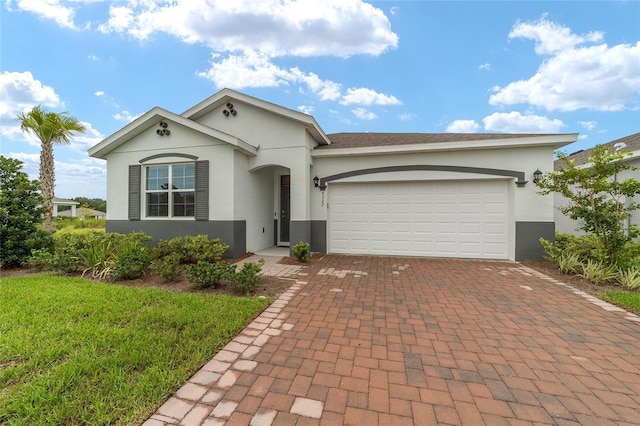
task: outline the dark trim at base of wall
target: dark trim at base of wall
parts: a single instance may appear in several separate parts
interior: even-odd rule
[[[186,235],[199,235],[201,234],[208,235],[209,239],[220,238],[221,241],[230,246],[223,256],[225,258],[236,258],[246,254],[246,221],[173,221],[165,220],[143,221],[111,220],[107,220],[106,225],[106,231],[119,233],[142,232],[152,237],[151,243],[155,245],[160,240],[167,240]]]
[[[315,252],[326,253],[327,246],[326,239],[326,221],[319,221],[290,221],[290,246],[292,247],[300,241],[310,243],[310,248],[311,252]]]
[[[293,246],[301,242],[311,243],[311,226],[310,221],[295,221],[291,220],[290,223],[290,255],[292,255],[292,250]]]
[[[553,242],[555,241],[555,222],[516,222],[515,237],[515,261],[528,260],[540,261],[544,259],[544,249],[540,242],[540,238]]]
[[[320,220],[311,221],[311,252],[327,253],[327,225],[326,221]]]

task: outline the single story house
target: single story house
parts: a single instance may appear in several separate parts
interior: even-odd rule
[[[65,215],[69,217],[77,217],[77,208],[80,204],[79,202],[72,200],[65,199],[54,197],[52,201],[53,203],[53,211],[52,213],[53,217],[61,216]],[[59,207],[69,207],[69,210],[59,211]]]
[[[554,238],[553,196],[539,196],[532,181],[535,170],[552,171],[554,150],[577,140],[577,134],[457,134],[349,133],[325,134],[314,117],[225,88],[179,115],[157,106],[88,150],[92,157],[107,160],[107,230],[113,232],[144,231],[156,240],[203,233],[229,244],[228,258],[278,245],[294,245],[301,241],[310,242],[312,251],[329,253],[503,259],[540,259],[543,253],[538,238]]]
[[[82,220],[87,218],[94,219],[106,219],[106,212],[101,211],[85,207],[79,207],[76,211],[75,216],[72,215],[72,211],[69,210],[58,212],[59,217],[78,217]]]
[[[615,178],[621,180],[632,178],[640,180],[640,133],[637,133],[603,144],[613,152],[618,151],[626,151],[631,154],[622,160],[629,164],[633,169],[620,172]],[[563,213],[556,209],[554,216],[557,232],[566,233],[577,235],[582,235],[585,233],[579,229],[580,223],[564,215]],[[586,161],[591,154],[592,149],[582,150],[569,155],[568,159],[575,161],[576,166],[580,166],[589,167]],[[627,223],[627,227],[632,224],[640,226],[640,211],[635,211]],[[567,201],[561,194],[554,194],[555,199],[554,202],[557,207],[566,205]],[[554,164],[554,169],[558,170],[562,168],[564,164],[561,160],[556,160]],[[624,201],[629,205],[633,202],[640,202],[640,197],[635,197]]]

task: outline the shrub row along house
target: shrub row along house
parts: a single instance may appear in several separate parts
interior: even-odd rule
[[[350,133],[326,134],[312,116],[225,88],[179,115],[156,107],[90,149],[90,156],[107,160],[107,231],[118,232],[142,231],[158,240],[183,235],[207,234],[211,238],[220,238],[231,247],[225,255],[232,257],[274,246],[309,242],[313,252],[502,259],[540,259],[544,254],[538,238],[552,239],[555,230],[553,196],[539,196],[532,181],[535,170],[552,171],[554,150],[576,141],[578,134],[460,134]]]

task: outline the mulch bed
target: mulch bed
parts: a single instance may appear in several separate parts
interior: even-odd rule
[[[606,284],[596,285],[589,281],[578,275],[565,274],[560,271],[556,265],[548,262],[522,261],[521,263],[525,266],[529,267],[545,274],[550,277],[583,291],[596,296],[605,291],[616,291],[625,290],[621,285]]]
[[[161,277],[152,273],[149,273],[138,279],[130,280],[109,280],[105,282],[126,286],[142,288],[153,287],[170,291],[195,292],[200,293],[238,296],[239,294],[223,283],[219,288],[201,288],[192,283],[188,282],[184,273],[173,282],[168,282]],[[294,284],[294,280],[268,276],[262,276],[257,288],[253,296],[263,297],[267,297],[273,300],[277,299],[281,294],[285,292]],[[41,272],[36,269],[25,267],[20,268],[4,269],[0,270],[0,278],[33,275]],[[231,260],[232,263],[236,262],[252,255],[248,254],[240,258]],[[81,277],[82,273],[66,274],[71,277]],[[304,263],[299,262],[302,265],[309,265]],[[298,262],[294,258],[292,262]],[[86,275],[85,278],[92,279]]]
[[[230,288],[224,284],[215,289],[203,289],[187,281],[184,274],[173,282],[167,282],[162,278],[154,274],[150,273],[139,279],[129,280],[108,281],[117,284],[140,288],[151,287],[172,291],[195,292],[213,294],[238,295]],[[522,264],[545,274],[557,280],[593,295],[597,296],[602,292],[611,290],[616,291],[624,290],[624,287],[608,284],[596,285],[578,275],[569,275],[561,273],[555,265],[547,262],[523,261]],[[263,276],[256,291],[254,296],[262,296],[275,299],[290,288],[295,280],[267,276]],[[311,274],[317,269],[317,264],[325,254],[313,253],[308,262],[300,262],[294,257],[284,257],[278,263],[289,265],[298,265],[308,268],[307,272]],[[25,267],[21,268],[5,269],[0,270],[0,278],[30,275],[40,273],[36,269]],[[251,255],[251,252],[245,256],[231,261],[235,262]],[[78,272],[69,276],[82,276]]]

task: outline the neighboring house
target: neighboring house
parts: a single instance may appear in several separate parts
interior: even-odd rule
[[[53,217],[62,216],[63,214],[69,217],[77,217],[77,207],[81,203],[71,200],[54,197],[53,200]],[[70,207],[69,213],[65,213],[66,211],[59,212],[59,207]]]
[[[542,258],[539,237],[554,238],[553,196],[540,196],[532,182],[534,170],[551,170],[554,150],[577,140],[577,134],[429,134],[353,133],[325,134],[313,117],[226,88],[179,115],[157,106],[90,149],[90,156],[107,160],[107,230],[114,232],[143,231],[157,240],[184,235],[208,234],[210,238],[218,237],[231,246],[225,256],[234,257],[276,245],[291,246],[301,241],[310,242],[312,251],[334,253],[508,259]]]
[[[72,212],[70,210],[58,212],[58,217],[79,217],[81,220],[86,218],[97,219],[106,219],[106,213],[101,211],[85,207],[81,207],[76,209],[76,216],[72,216]]]
[[[616,176],[616,179],[623,180],[632,177],[640,181],[640,133],[636,133],[629,136],[622,138],[603,144],[612,151],[620,150],[630,152],[631,156],[625,157],[624,161],[637,170],[627,170],[620,173]],[[563,233],[568,233],[578,235],[582,235],[585,233],[579,229],[580,223],[571,219],[556,209],[554,216],[557,231]],[[585,162],[591,154],[592,149],[577,151],[566,158],[575,161],[576,166],[585,165],[586,168]],[[640,226],[640,211],[635,211],[626,225],[633,224]],[[554,202],[557,207],[566,205],[567,201],[562,195],[556,194]],[[557,159],[554,164],[554,169],[558,170],[562,168],[563,162]],[[628,205],[633,201],[640,202],[639,196],[632,199],[625,200]]]

